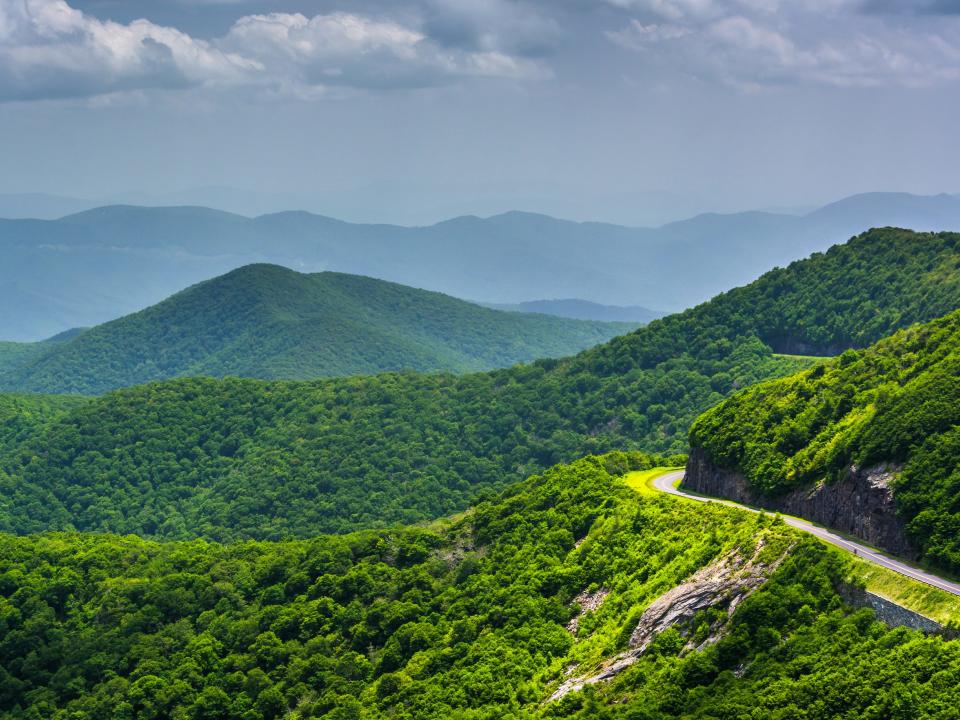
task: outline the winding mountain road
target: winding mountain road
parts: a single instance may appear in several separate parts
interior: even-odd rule
[[[882,554],[870,547],[849,539],[808,521],[790,516],[783,516],[784,522],[793,527],[813,535],[824,541],[850,552],[865,560],[905,576],[932,586],[952,594],[960,596],[960,583],[950,581]],[[676,487],[678,480],[682,480],[685,471],[679,470],[660,475],[651,482],[658,491],[700,502],[713,502],[757,513],[762,511],[732,501],[690,494]]]

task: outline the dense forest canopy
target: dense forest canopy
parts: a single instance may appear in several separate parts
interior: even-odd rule
[[[800,535],[773,518],[631,491],[617,476],[665,461],[651,456],[620,453],[552,468],[446,524],[277,543],[255,542],[221,545],[200,541],[162,543],[108,535],[47,534],[21,538],[0,534],[0,718],[7,720],[144,720],[154,718],[272,720],[578,718],[795,718],[825,720],[841,717],[946,718],[960,699],[960,654],[957,643],[881,626],[870,611],[853,612],[837,594],[850,569],[839,553]],[[554,703],[547,700],[572,667],[588,673],[624,649],[645,607],[693,573],[730,552],[761,552],[777,566],[769,580],[739,605],[732,617],[709,610],[661,633],[647,652],[609,686],[598,685]],[[580,616],[575,633],[567,625],[581,611],[581,592],[604,592],[602,603]],[[716,640],[695,651],[683,650],[688,638],[700,643],[713,632]]]
[[[20,394],[0,394],[0,453],[1,453],[34,436],[49,422],[71,409],[85,404],[88,399],[76,396]]]
[[[871,342],[929,313],[960,306],[960,235],[887,230],[872,231],[830,251],[768,273],[755,282],[573,357],[462,377],[405,373],[302,383],[196,379],[168,381],[115,392],[62,414],[1,458],[0,487],[11,500],[0,512],[0,529],[21,533],[57,529],[92,530],[181,539],[202,536],[214,539],[307,537],[317,532],[340,532],[437,517],[464,508],[475,498],[556,463],[615,449],[684,452],[690,423],[700,413],[744,386],[796,371],[810,361],[775,356],[770,348],[824,351]]]
[[[636,328],[639,323],[608,323],[495,311],[444,295],[364,277],[335,273],[302,274],[279,266],[251,265],[199,284],[145,310],[96,327],[62,341],[28,344],[0,343],[0,388],[22,391],[96,394],[124,386],[181,376],[238,376],[268,379],[305,379],[403,370],[467,372],[503,367],[540,358],[569,355]]]
[[[762,492],[774,493],[823,481],[836,481],[849,472],[851,466],[867,467],[885,464],[901,471],[893,489],[897,508],[907,521],[907,533],[928,560],[955,571],[960,570],[960,337],[960,311],[943,318],[903,330],[863,351],[845,351],[839,358],[788,378],[771,381],[745,390],[699,417],[691,431],[691,444],[702,449],[720,466],[741,471],[752,485]]]

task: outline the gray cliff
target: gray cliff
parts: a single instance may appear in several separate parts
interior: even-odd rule
[[[779,495],[762,495],[750,488],[745,477],[741,473],[717,467],[702,449],[694,447],[690,452],[683,487],[701,494],[729,499],[744,504],[801,517],[859,538],[875,546],[901,557],[916,558],[917,553],[907,540],[903,521],[896,515],[891,482],[895,476],[896,468],[881,466],[869,468],[850,467],[842,480],[797,489]]]

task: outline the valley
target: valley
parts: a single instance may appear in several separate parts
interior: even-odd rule
[[[577,355],[488,372],[463,375],[396,373],[304,382],[230,378],[180,378],[131,387],[80,402],[52,418],[31,435],[0,448],[0,486],[11,500],[0,509],[0,530],[19,533],[72,529],[174,539],[285,539],[427,520],[463,510],[486,492],[500,490],[550,466],[587,455],[627,449],[680,455],[688,450],[688,429],[699,414],[755,382],[794,374],[812,360],[774,355],[801,346],[821,354],[869,344],[911,323],[934,318],[960,305],[960,272],[956,264],[957,235],[881,229],[771,273],[695,308],[659,320]]]

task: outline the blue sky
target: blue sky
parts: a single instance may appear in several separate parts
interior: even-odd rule
[[[195,188],[228,187],[239,197],[253,197],[357,220],[426,222],[461,213],[487,214],[514,208],[637,224],[699,211],[811,205],[861,191],[960,192],[956,119],[960,111],[960,0],[482,0],[316,0],[0,0],[0,192],[45,192],[96,198],[190,198]]]

